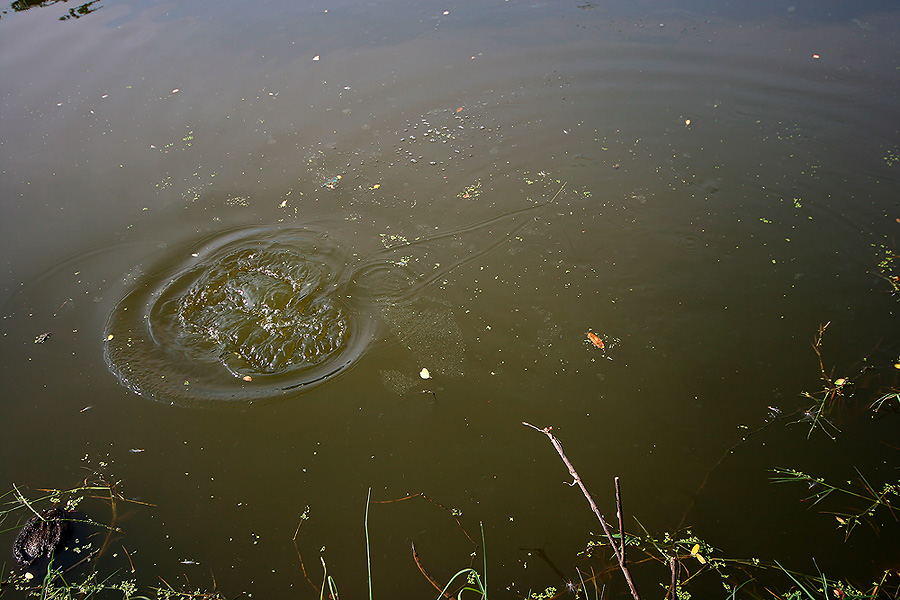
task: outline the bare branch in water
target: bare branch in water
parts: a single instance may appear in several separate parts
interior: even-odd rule
[[[622,540],[621,546],[616,543],[607,523],[574,467],[565,455],[560,442],[551,432],[553,427],[539,428],[525,421],[523,424],[547,435],[574,479],[570,486],[578,485],[588,502],[592,510],[598,519],[609,542],[615,554],[621,570],[627,582],[634,600],[640,600],[640,596],[635,586],[625,560],[624,551],[624,531],[620,529],[620,536]],[[617,485],[617,511],[621,515],[621,504]],[[620,517],[620,528],[621,526],[621,516]]]

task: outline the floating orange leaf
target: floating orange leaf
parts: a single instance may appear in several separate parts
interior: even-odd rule
[[[586,333],[587,337],[596,348],[603,349],[604,347],[604,343],[602,339],[596,334],[590,331]]]

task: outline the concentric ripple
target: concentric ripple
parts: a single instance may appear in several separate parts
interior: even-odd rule
[[[358,253],[333,241],[327,232],[308,227],[275,225],[234,228],[167,250],[157,263],[126,277],[127,291],[111,312],[106,325],[104,358],[120,382],[137,394],[166,403],[188,406],[243,404],[285,397],[329,380],[351,366],[369,347],[379,322],[387,322],[393,335],[421,361],[427,361],[435,372],[450,377],[463,376],[464,346],[450,306],[428,299],[425,290],[452,271],[506,245],[533,220],[525,215],[550,203],[546,201],[428,236],[386,244],[383,249]],[[447,244],[447,240],[468,240],[468,244]],[[443,249],[444,259],[433,253]]]
[[[116,306],[107,322],[105,358],[111,370],[124,385],[138,394],[171,404],[190,405],[227,401],[243,403],[276,398],[323,381],[348,367],[363,353],[372,336],[372,318],[362,306],[354,305],[346,292],[349,283],[348,254],[333,245],[326,234],[307,229],[244,228],[220,234],[164,258],[160,266],[145,272]]]

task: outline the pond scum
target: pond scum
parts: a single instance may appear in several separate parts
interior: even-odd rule
[[[875,580],[863,583],[840,578],[842,574],[823,573],[812,558],[816,573],[801,573],[785,568],[777,559],[731,558],[681,525],[673,532],[650,534],[635,517],[639,532],[625,531],[619,477],[613,481],[617,512],[613,524],[604,517],[550,428],[522,423],[547,436],[572,478],[570,486],[579,488],[602,527],[603,536],[589,541],[576,564],[577,578],[559,587],[551,586],[519,596],[528,600],[628,598],[664,598],[668,600],[689,600],[694,593],[705,598],[799,600],[900,600],[900,565],[884,569]],[[125,572],[99,573],[96,560],[105,554],[117,555],[110,541],[122,533],[117,523],[120,504],[147,504],[126,498],[118,484],[99,471],[94,471],[77,486],[67,490],[38,490],[42,495],[28,498],[16,484],[0,497],[0,533],[11,534],[52,507],[64,510],[70,531],[57,557],[52,551],[25,567],[0,563],[0,597],[30,597],[51,600],[80,600],[98,597],[131,600],[226,600],[223,591],[175,587],[160,577],[162,585],[139,590],[133,567]],[[807,438],[817,433],[840,442],[840,423],[849,416],[867,415],[874,419],[895,418],[900,410],[900,355],[877,364],[868,356],[856,376],[834,378],[823,360],[824,338],[830,323],[821,324],[811,343],[819,368],[820,390],[800,393],[801,407],[788,415],[771,406],[768,422],[756,430],[747,433],[710,468],[710,473],[751,436],[777,423],[805,427]],[[860,525],[869,525],[881,540],[900,540],[900,522],[895,504],[900,502],[900,482],[875,482],[866,476],[867,465],[856,467],[856,482],[834,483],[823,477],[790,468],[772,468],[772,483],[802,484],[808,506],[817,508],[829,498],[840,499],[843,510],[822,511],[824,522],[836,523],[847,541]],[[472,544],[471,563],[459,569],[446,583],[433,579],[412,544],[412,559],[424,578],[433,586],[435,599],[488,598],[488,555],[484,533],[474,537],[463,527],[458,510],[446,508],[422,493],[404,498],[379,501],[367,498],[365,509],[366,548],[369,559],[368,513],[372,505],[421,499],[446,512]],[[302,525],[309,517],[308,509],[302,514],[293,538],[302,574],[319,599],[340,599],[336,579],[329,573],[323,557],[315,568],[304,563],[298,542]],[[886,253],[875,274],[889,283],[891,296],[897,295],[899,274],[893,251]],[[98,503],[109,512],[108,523],[93,520],[84,505],[95,515]],[[563,574],[540,549],[528,553],[546,562],[559,575]],[[373,600],[371,560],[368,564],[368,598]],[[888,463],[887,457],[873,456],[870,465]],[[710,579],[721,592],[710,597]],[[882,448],[898,449],[882,439]],[[588,560],[605,567],[582,566]],[[888,524],[879,529],[876,516]],[[697,491],[698,497],[706,486],[705,480]],[[703,592],[695,590],[701,578]],[[810,558],[818,549],[809,547]],[[131,565],[125,545],[121,547]]]

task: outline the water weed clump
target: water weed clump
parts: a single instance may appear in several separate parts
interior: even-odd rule
[[[897,514],[891,500],[900,498],[900,480],[896,483],[886,483],[881,486],[880,491],[870,484],[857,468],[858,481],[854,488],[837,486],[828,482],[823,478],[814,478],[799,470],[777,468],[772,471],[777,474],[771,478],[774,483],[801,483],[807,486],[809,494],[804,498],[804,502],[811,502],[811,506],[815,506],[833,494],[846,497],[855,502],[862,502],[863,508],[851,512],[833,511],[823,511],[823,514],[833,515],[838,524],[838,528],[844,530],[846,541],[854,529],[863,522],[867,522],[877,531],[877,527],[871,520],[877,510],[887,511],[897,522]]]
[[[28,533],[33,530],[39,535],[47,530],[40,527],[29,528],[29,524],[40,523],[40,518],[51,524],[47,516],[51,514],[66,531],[35,547],[46,551],[46,555],[28,555],[17,568],[3,564],[0,570],[0,598],[14,592],[18,597],[39,598],[43,600],[85,600],[97,597],[117,597],[126,600],[225,600],[218,592],[198,589],[176,588],[160,578],[162,585],[149,588],[142,594],[134,576],[134,567],[101,575],[99,559],[110,552],[113,537],[124,533],[118,524],[120,505],[124,503],[150,505],[124,496],[120,490],[120,483],[99,471],[91,471],[78,486],[66,489],[38,489],[39,494],[29,498],[16,483],[0,497],[0,534],[19,530]],[[102,511],[109,511],[108,522],[103,522],[94,517]],[[130,556],[123,545],[123,550],[130,563]],[[20,533],[17,539],[17,547],[24,533]]]
[[[716,574],[729,600],[740,598],[769,598],[777,600],[824,600],[828,599],[881,600],[897,600],[900,596],[900,568],[888,568],[881,572],[879,581],[863,586],[825,577],[816,565],[817,575],[807,575],[785,569],[777,560],[764,561],[758,558],[725,558],[719,550],[687,529],[655,536],[650,534],[636,518],[641,534],[628,533],[623,526],[622,506],[618,478],[615,479],[618,532],[614,533],[600,512],[574,467],[565,455],[560,442],[551,432],[552,428],[539,428],[527,423],[522,424],[547,434],[574,480],[569,485],[579,487],[602,526],[604,535],[590,541],[581,556],[585,558],[598,557],[610,562],[610,552],[615,558],[615,565],[590,578],[596,584],[597,577],[618,569],[624,577],[633,600],[640,600],[641,596],[632,574],[632,567],[657,565],[669,571],[668,581],[662,581],[659,573],[649,576],[660,588],[666,600],[689,600],[692,596],[688,585],[700,575],[706,573]],[[885,484],[878,490],[857,470],[859,484],[854,488],[831,485],[821,478],[815,479],[798,470],[776,469],[775,483],[802,482],[810,486],[811,494],[806,500],[815,505],[831,496],[846,496],[863,504],[855,511],[830,512],[845,531],[845,541],[856,526],[870,518],[878,511],[885,512],[899,522],[892,503],[900,493],[900,484]],[[543,599],[561,597],[554,588],[547,588],[546,593],[529,596]],[[640,553],[637,559],[626,560],[626,548],[632,548]],[[587,591],[583,581],[574,591],[577,599],[579,589]],[[779,575],[787,577],[787,582],[779,580]],[[819,342],[825,326],[820,329]]]
[[[876,246],[881,257],[878,261],[874,274],[887,282],[890,288],[889,291],[892,297],[896,297],[900,291],[900,261],[897,260],[900,255],[895,250],[884,245]]]

